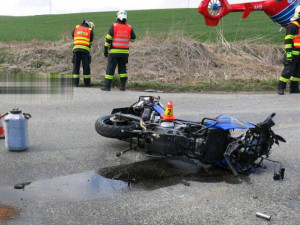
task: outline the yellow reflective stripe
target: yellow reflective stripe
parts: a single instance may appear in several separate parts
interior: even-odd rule
[[[89,28],[90,31],[94,29],[90,28]]]
[[[289,39],[293,39],[298,35],[286,35],[285,38],[285,40]]]
[[[68,75],[64,75],[63,78],[72,78],[73,76],[69,74]]]
[[[74,43],[75,45],[80,44],[85,44],[90,45],[90,42],[84,41],[74,41]]]
[[[68,78],[72,78],[73,76],[74,75],[66,74],[51,74],[50,77],[52,79],[59,79]]]
[[[107,34],[106,37],[106,39],[111,40],[113,40],[113,37],[111,35]]]
[[[296,47],[300,46],[300,43],[294,43],[294,47],[295,47],[298,46]]]
[[[285,48],[292,48],[294,46],[291,44],[287,44],[286,43]]]
[[[128,74],[126,73],[124,74],[120,74],[120,78],[124,78],[128,77]]]
[[[90,48],[88,46],[80,45],[75,45],[73,48],[73,50],[78,49],[84,49],[88,51],[90,51]]]
[[[290,80],[293,81],[299,82],[300,80],[300,78],[297,78],[292,76],[291,75]]]
[[[77,28],[81,25],[76,25],[76,29]]]
[[[288,79],[287,79],[281,76],[279,80],[283,82],[288,82],[290,80]]]
[[[90,39],[89,38],[81,37],[75,37],[74,40],[83,40],[90,41]]]
[[[292,23],[298,26],[299,26],[299,25],[297,21],[293,21]]]
[[[109,53],[118,53],[129,54],[129,50],[123,49],[111,49],[110,48]]]
[[[300,52],[298,51],[292,51],[292,54],[295,55],[300,55]]]
[[[105,77],[105,79],[111,79],[111,81],[114,77],[115,76],[106,74]]]
[[[75,78],[79,78],[81,76],[78,74],[73,74],[72,77]]]
[[[91,78],[91,75],[84,75],[84,79]]]
[[[111,47],[109,46],[112,45],[107,42],[105,42],[105,47]]]

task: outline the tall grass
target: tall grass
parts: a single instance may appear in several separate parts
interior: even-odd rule
[[[282,68],[281,63],[283,49],[283,45],[269,44],[258,44],[250,38],[245,40],[230,42],[219,31],[217,43],[202,42],[184,34],[184,31],[171,30],[168,34],[159,37],[148,32],[145,33],[142,39],[136,41],[131,48],[131,54],[129,60],[128,70],[130,81],[141,82],[156,82],[164,84],[170,83],[180,85],[191,83],[207,83],[211,86],[222,84],[227,84],[238,80],[241,85],[258,81],[276,80]],[[0,49],[0,59],[3,65],[2,73],[9,73],[17,68],[22,71],[26,72],[43,73],[48,74],[52,72],[57,73],[68,74],[72,74],[72,65],[71,61],[72,53],[72,41],[67,40],[63,40],[56,42],[45,42],[36,40],[26,43],[11,43]],[[91,52],[92,58],[92,65],[91,63],[93,81],[98,82],[102,80],[105,73],[107,59],[103,57],[104,36],[99,40],[95,41]]]

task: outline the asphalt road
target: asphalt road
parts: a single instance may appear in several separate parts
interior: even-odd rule
[[[205,166],[204,168],[192,162],[171,160],[165,161],[150,160],[141,151],[131,152],[119,158],[114,157],[116,153],[127,148],[127,143],[101,137],[95,132],[94,123],[98,117],[110,114],[112,108],[131,105],[141,95],[147,95],[147,93],[129,91],[124,93],[118,91],[102,92],[98,89],[75,88],[73,98],[41,96],[0,95],[0,113],[5,113],[15,107],[33,115],[29,122],[30,147],[28,151],[19,153],[10,152],[5,148],[4,141],[0,139],[0,204],[14,207],[21,213],[13,219],[6,222],[10,224],[178,224],[300,224],[300,153],[299,148],[300,138],[300,95],[252,94],[175,94],[161,93],[152,95],[160,95],[164,105],[169,100],[174,100],[174,110],[177,117],[192,120],[199,120],[206,116],[212,117],[224,114],[255,123],[260,122],[273,112],[277,113],[274,131],[286,138],[287,142],[279,147],[274,146],[271,158],[282,162],[286,170],[285,180],[277,182],[273,180],[273,163],[266,162],[266,169],[248,176],[234,177],[228,172]],[[110,180],[98,175],[98,171],[109,170],[114,166],[115,177],[121,170],[132,170],[140,176],[146,178],[139,184],[133,184],[130,188],[126,182],[115,180]],[[273,216],[270,222],[255,216],[256,212],[260,212]],[[22,190],[17,190],[13,188],[16,183],[33,182]],[[152,179],[147,176],[148,169],[153,174],[164,174],[162,179]],[[189,182],[191,186],[185,186],[183,180]]]

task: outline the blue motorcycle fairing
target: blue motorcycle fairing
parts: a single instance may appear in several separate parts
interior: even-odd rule
[[[216,128],[224,130],[239,129],[246,129],[255,128],[255,125],[252,124],[247,122],[241,121],[233,117],[228,116],[224,115],[219,115],[221,116],[216,117],[216,119],[218,123],[214,126],[211,128]],[[211,120],[204,125],[206,126],[210,126],[216,122]]]
[[[164,114],[165,113],[163,108],[161,106],[154,104],[153,107],[155,111],[159,114]]]

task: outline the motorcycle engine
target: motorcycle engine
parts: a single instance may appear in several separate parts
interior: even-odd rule
[[[208,134],[207,137],[199,138],[196,139],[196,143],[195,154],[196,155],[200,157],[209,161],[217,161],[221,160],[229,142],[230,133],[227,131],[215,129],[211,129]]]
[[[155,128],[155,133],[151,134],[147,141],[146,142],[146,148],[148,153],[151,154],[156,154],[165,155],[170,154],[176,156],[174,155],[179,155],[185,153],[190,150],[193,150],[195,145],[194,144],[194,139],[192,138],[187,138],[180,130],[180,126],[175,125],[173,122],[162,122],[159,127]]]

